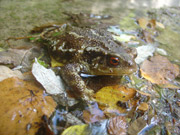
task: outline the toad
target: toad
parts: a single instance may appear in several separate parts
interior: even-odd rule
[[[135,71],[137,67],[135,62],[133,61],[136,56],[136,51],[135,49],[123,46],[121,43],[114,40],[111,33],[104,30],[95,29],[87,28],[81,28],[65,24],[61,26],[55,25],[46,29],[45,31],[40,34],[41,38],[46,42],[49,49],[50,55],[57,61],[65,65],[61,67],[60,74],[63,79],[68,86],[83,100],[88,102],[92,100],[93,91],[90,89],[88,89],[85,83],[81,78],[80,73],[88,74],[93,75],[104,75],[121,76],[125,74],[129,74]]]

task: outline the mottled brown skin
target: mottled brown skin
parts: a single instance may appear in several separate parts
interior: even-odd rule
[[[77,93],[83,100],[87,101],[91,100],[93,92],[87,88],[85,84],[80,75],[80,73],[95,75],[113,75],[120,76],[125,74],[129,74],[136,71],[136,65],[134,61],[134,57],[136,56],[136,50],[126,47],[122,46],[122,44],[118,42],[114,41],[110,33],[104,30],[98,30],[86,28],[73,27],[65,24],[61,26],[56,26],[49,28],[41,34],[41,38],[46,41],[47,41],[50,53],[53,58],[65,65],[61,69],[61,76],[69,87]]]

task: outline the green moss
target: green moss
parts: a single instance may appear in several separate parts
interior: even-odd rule
[[[134,30],[140,27],[137,25],[136,24],[134,19],[132,19],[136,16],[135,15],[134,13],[130,13],[129,15],[123,18],[120,22],[120,26],[122,29],[129,30]]]
[[[5,51],[8,47],[6,44],[2,43],[0,43],[0,52]]]
[[[180,43],[179,45],[180,41],[180,34],[174,31],[169,27],[165,28],[167,29],[162,30],[157,38],[156,37],[157,41],[161,44],[160,45],[159,47],[167,51],[168,52],[168,56],[170,60],[174,60],[176,59],[180,61],[180,52],[179,54],[180,47]]]

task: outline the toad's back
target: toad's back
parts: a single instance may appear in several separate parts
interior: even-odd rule
[[[120,43],[114,41],[110,33],[104,30],[99,30],[84,28],[73,27],[68,25],[64,25],[60,27],[53,27],[47,31],[43,33],[43,39],[44,39],[48,40],[49,48],[51,55],[58,61],[64,64],[71,63],[78,63],[86,69],[81,71],[89,74],[102,75],[109,75],[109,74],[113,75],[125,74],[133,71],[136,67],[136,65],[132,57],[132,53],[128,53],[133,51],[131,49],[123,47]]]

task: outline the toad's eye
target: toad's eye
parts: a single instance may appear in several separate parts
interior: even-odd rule
[[[113,66],[115,66],[119,65],[119,61],[120,62],[118,57],[110,57],[109,63]]]

